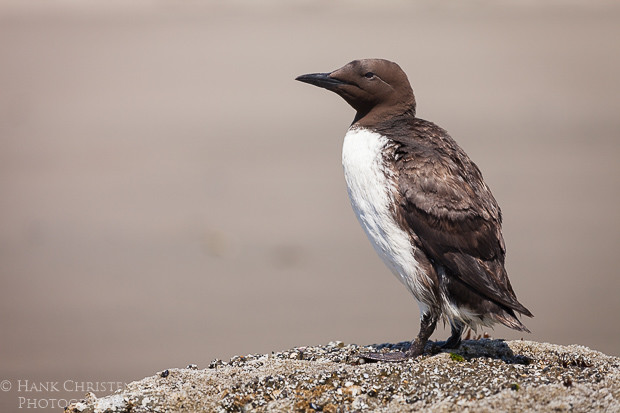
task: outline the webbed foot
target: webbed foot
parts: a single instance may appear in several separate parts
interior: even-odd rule
[[[437,321],[437,318],[429,312],[422,315],[420,323],[420,331],[417,337],[411,343],[409,349],[404,352],[400,351],[386,353],[372,352],[360,354],[361,358],[367,361],[400,362],[417,357],[423,354],[425,346],[429,338],[435,329]]]
[[[383,362],[401,362],[406,360],[410,358],[405,352],[397,351],[399,352],[382,353],[376,352],[372,352],[360,354],[361,358],[367,361],[376,362],[382,361]]]
[[[376,362],[380,361],[385,362],[400,362],[415,358],[423,354],[424,350],[424,345],[415,339],[407,351],[399,351],[383,353],[377,352],[372,352],[360,354],[361,358],[367,361]]]

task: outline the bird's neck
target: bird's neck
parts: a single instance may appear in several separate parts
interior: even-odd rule
[[[355,125],[368,128],[374,125],[385,122],[387,120],[392,119],[415,118],[415,104],[407,103],[402,105],[376,106],[369,110],[365,111],[358,111],[353,121],[352,126]]]

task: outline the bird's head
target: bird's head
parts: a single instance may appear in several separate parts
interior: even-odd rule
[[[358,112],[354,121],[362,123],[377,116],[394,115],[409,112],[413,115],[415,114],[415,98],[407,77],[403,70],[396,63],[382,59],[364,59],[350,62],[341,68],[329,73],[315,73],[298,76],[296,80],[324,88],[338,94]]]

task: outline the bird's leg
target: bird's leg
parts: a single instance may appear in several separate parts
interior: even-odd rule
[[[422,314],[420,325],[420,330],[417,337],[412,341],[408,350],[404,352],[381,353],[373,352],[360,355],[364,360],[373,361],[397,362],[406,360],[410,358],[414,358],[422,354],[423,354],[425,346],[436,327],[437,322],[437,318],[429,312]]]
[[[442,348],[449,349],[455,349],[459,347],[461,343],[461,337],[464,327],[464,323],[457,321],[451,322],[451,335],[448,339],[442,346]]]
[[[410,358],[417,357],[423,353],[425,346],[436,327],[437,322],[437,318],[433,316],[430,312],[422,314],[420,325],[420,330],[417,337],[413,340],[409,349],[404,353]]]

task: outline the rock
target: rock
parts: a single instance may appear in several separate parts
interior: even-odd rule
[[[587,411],[620,412],[620,358],[605,355],[582,346],[565,346],[527,341],[465,340],[460,348],[451,352],[442,351],[433,343],[429,343],[424,356],[401,363],[364,363],[358,355],[368,351],[388,351],[406,347],[406,343],[361,347],[334,341],[325,346],[307,346],[267,355],[234,356],[230,361],[214,360],[207,369],[199,370],[194,367],[182,369],[166,368],[167,376],[161,373],[129,384],[123,389],[109,396],[96,398],[90,393],[86,399],[68,406],[67,412],[93,413],[173,411],[232,412],[248,411],[267,412],[342,412],[365,411],[388,412],[418,411],[439,412],[534,411],[538,412]]]

